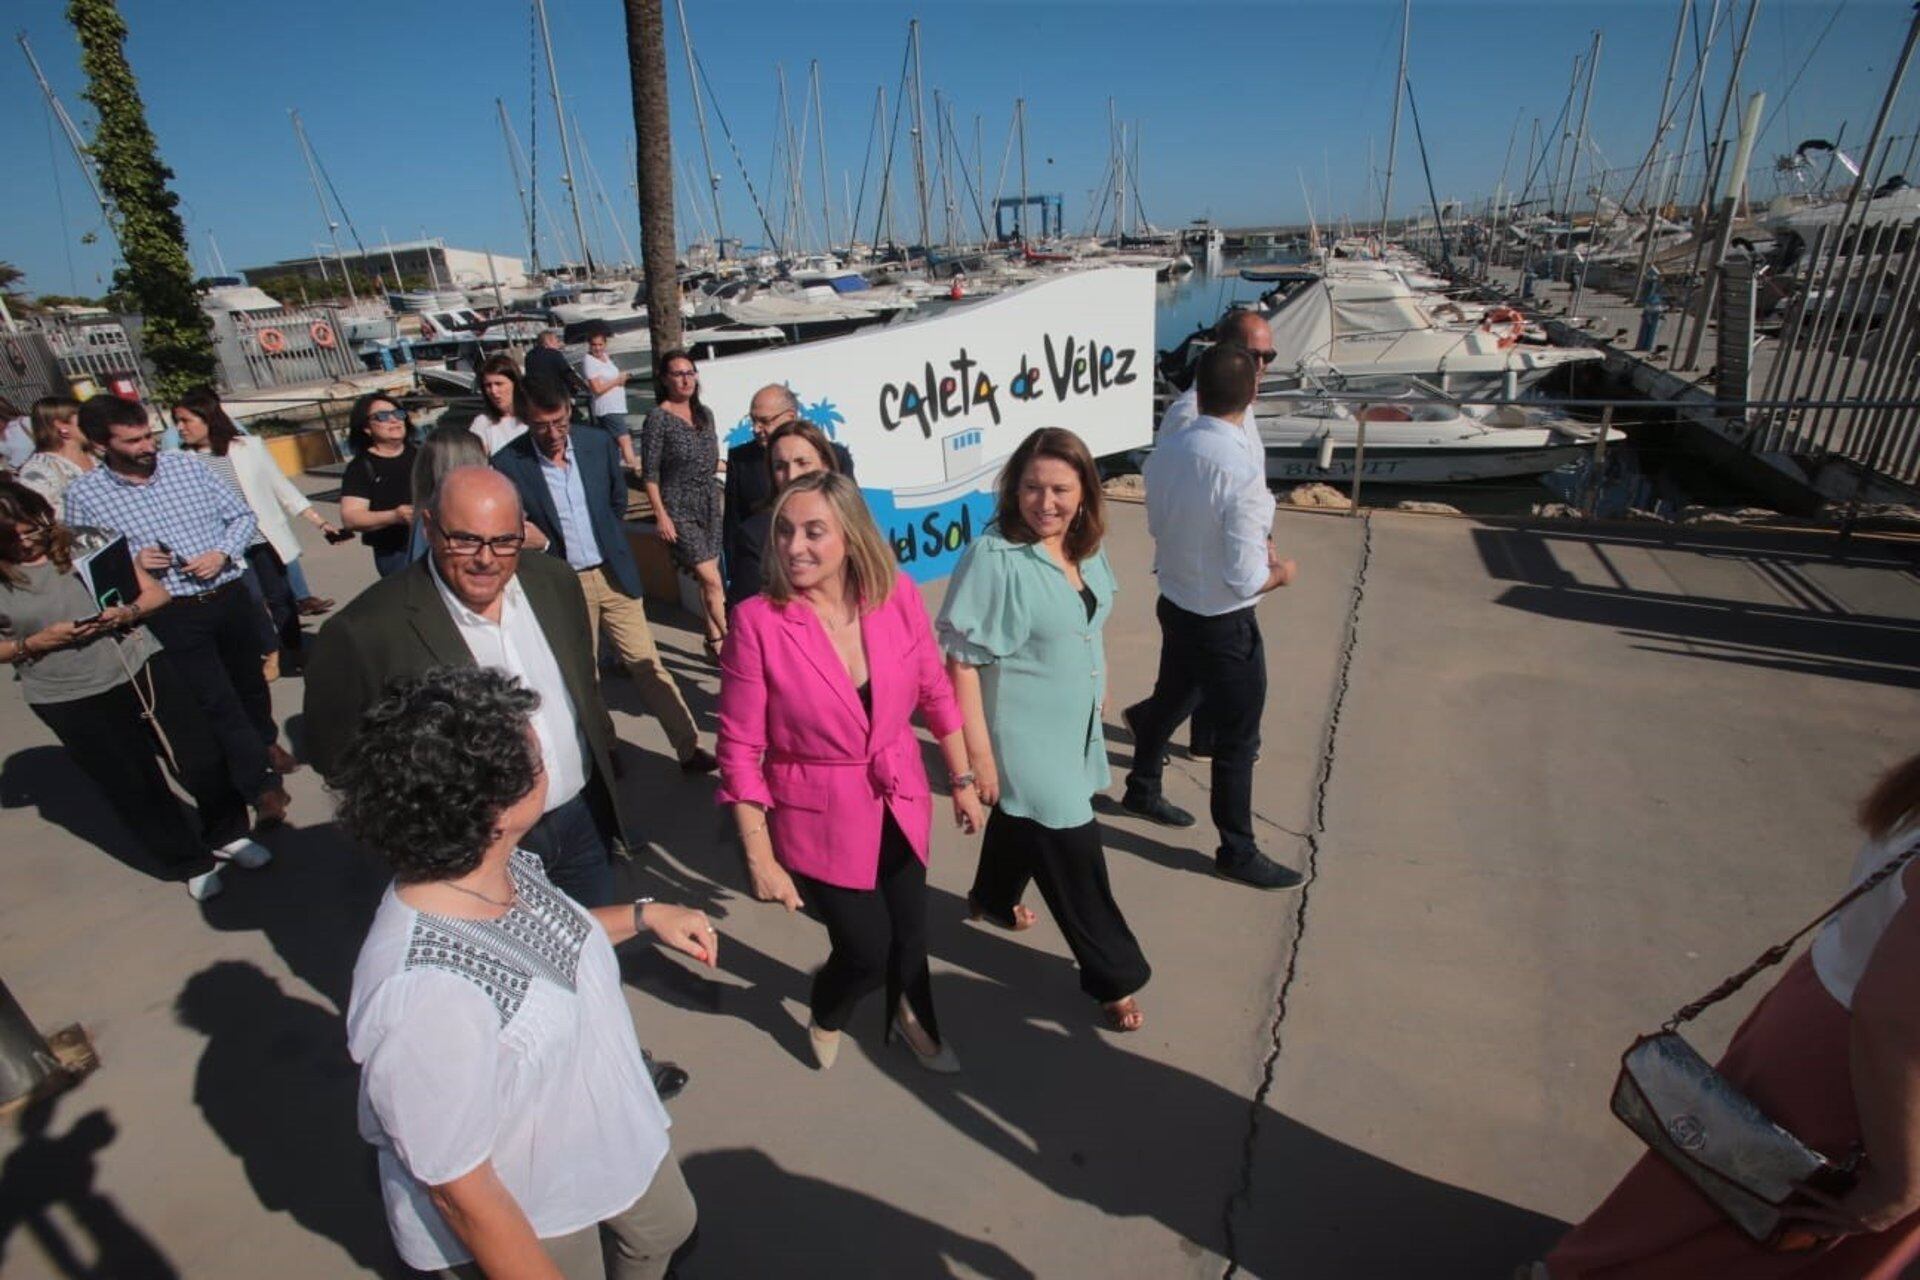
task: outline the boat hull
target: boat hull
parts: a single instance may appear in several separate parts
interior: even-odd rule
[[[1386,445],[1367,449],[1361,475],[1368,483],[1431,484],[1536,476],[1590,455],[1590,446],[1570,442],[1543,446],[1447,448]],[[1315,481],[1352,481],[1354,474],[1354,456],[1351,448],[1341,447],[1325,467],[1320,466],[1317,443],[1297,446],[1268,446],[1266,468],[1270,483],[1303,483]]]

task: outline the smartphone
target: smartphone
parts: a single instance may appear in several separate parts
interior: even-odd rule
[[[353,539],[355,535],[352,531],[345,529],[338,529],[324,533],[325,541],[330,544],[336,544]]]

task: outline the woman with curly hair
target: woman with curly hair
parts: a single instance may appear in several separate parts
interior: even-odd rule
[[[394,874],[358,956],[347,1017],[350,1054],[360,1066],[360,1132],[376,1148],[389,1227],[407,1264],[443,1276],[603,1276],[618,1280],[658,1280],[694,1227],[695,1207],[668,1142],[669,1120],[645,1067],[623,993],[614,947],[644,932],[708,965],[716,963],[718,938],[703,912],[646,900],[589,910],[556,889],[518,841],[541,816],[547,783],[531,721],[539,697],[505,673],[487,668],[441,668],[394,684],[366,716],[333,781],[343,825],[386,859]]]

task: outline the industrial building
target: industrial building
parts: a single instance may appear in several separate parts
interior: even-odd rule
[[[363,253],[348,252],[336,257],[328,247],[298,258],[242,269],[248,283],[256,285],[271,279],[300,276],[322,284],[339,279],[342,260],[357,278],[381,277],[391,288],[396,279],[426,282],[444,288],[516,287],[527,283],[524,259],[480,250],[453,248],[436,238],[377,245]]]

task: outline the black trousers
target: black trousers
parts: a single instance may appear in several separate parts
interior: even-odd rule
[[[262,629],[268,653],[276,651],[297,657],[302,647],[302,633],[297,603],[287,573],[285,564],[271,545],[263,542],[247,548],[246,561],[254,576],[269,623]]]
[[[1159,794],[1169,736],[1205,700],[1212,732],[1211,815],[1220,837],[1217,857],[1231,862],[1258,850],[1252,828],[1252,767],[1259,748],[1259,730],[1266,697],[1267,674],[1261,634],[1253,607],[1213,617],[1192,613],[1161,597],[1156,610],[1162,633],[1162,647],[1154,691],[1146,700],[1129,709],[1137,736],[1133,766],[1126,780],[1130,795]]]
[[[1142,989],[1152,975],[1150,968],[1113,895],[1097,820],[1067,829],[1050,828],[1032,819],[1011,815],[996,807],[988,818],[970,899],[979,910],[1008,923],[1029,881],[1036,882],[1079,967],[1082,991],[1102,1003],[1117,1001]]]
[[[885,1011],[890,1039],[893,1015],[903,996],[924,1028],[938,1040],[939,1033],[931,995],[927,934],[925,869],[889,813],[884,822],[876,889],[863,890],[831,885],[799,874],[794,877],[828,930],[831,948],[827,961],[815,975],[810,998],[813,1022],[824,1030],[843,1030],[861,998],[884,985],[887,995]]]
[[[148,625],[164,647],[172,665],[191,691],[220,747],[233,789],[251,802],[279,780],[268,764],[266,747],[278,737],[263,669],[253,599],[238,579],[200,597],[180,597],[154,615]]]
[[[151,681],[156,717],[174,752],[182,782],[197,803],[199,822],[190,822],[161,769],[158,742],[142,714],[143,708],[132,684],[124,683],[101,693],[72,701],[30,705],[37,716],[53,731],[81,771],[95,783],[120,819],[172,878],[185,879],[213,866],[209,850],[245,835],[249,827],[246,803],[232,788],[220,750],[190,690],[162,653],[152,656],[140,678]]]

